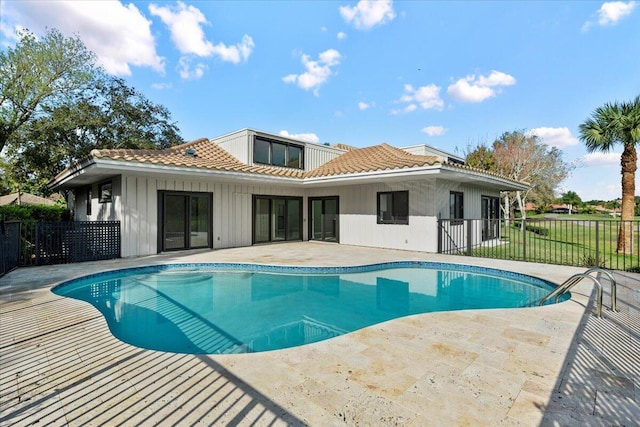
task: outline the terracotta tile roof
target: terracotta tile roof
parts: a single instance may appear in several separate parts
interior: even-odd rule
[[[304,176],[304,171],[295,169],[274,167],[256,166],[250,166],[241,162],[217,144],[204,138],[162,150],[109,149],[103,150],[93,150],[90,155],[96,158],[160,165],[207,169],[211,170],[241,172],[255,173],[278,176],[300,178]],[[193,150],[193,155],[188,154],[188,150]]]
[[[55,201],[53,200],[28,193],[20,192],[20,204],[27,205],[46,205],[50,206],[55,205]],[[13,193],[8,195],[0,196],[0,206],[7,205],[18,205],[18,193]]]
[[[357,147],[356,147],[341,143],[339,143],[331,145],[332,147],[346,151],[349,151],[357,149]]]
[[[337,175],[387,170],[392,170],[433,165],[441,162],[434,156],[415,155],[384,143],[376,146],[351,150],[315,169],[306,173],[305,178]]]
[[[341,144],[340,148],[346,150],[345,153],[313,170],[307,172],[297,169],[258,165],[254,166],[246,165],[215,143],[205,138],[162,150],[109,149],[92,151],[90,157],[102,159],[170,166],[196,168],[219,171],[242,172],[302,179],[389,170],[398,170],[439,164],[517,182],[499,175],[467,166],[441,161],[438,157],[413,154],[385,143],[371,147],[357,148]],[[194,155],[188,154],[193,149]]]

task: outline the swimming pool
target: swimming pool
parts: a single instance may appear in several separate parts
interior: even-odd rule
[[[55,294],[89,302],[103,314],[113,335],[124,342],[147,349],[190,354],[240,353],[266,351],[297,346],[327,339],[395,318],[429,312],[471,309],[506,308],[537,306],[538,302],[555,287],[553,283],[527,275],[486,268],[440,263],[409,261],[350,267],[288,267],[251,264],[172,264],[125,269],[86,276],[60,284],[52,290]]]

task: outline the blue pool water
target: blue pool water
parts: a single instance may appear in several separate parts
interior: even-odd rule
[[[113,335],[125,342],[142,348],[179,353],[200,354],[257,352],[297,346],[326,339],[395,318],[420,313],[469,309],[508,308],[535,306],[555,285],[534,277],[485,268],[423,262],[397,262],[357,267],[282,267],[245,264],[187,264],[141,267],[97,274],[69,281],[53,288],[55,294],[89,302],[103,314]]]

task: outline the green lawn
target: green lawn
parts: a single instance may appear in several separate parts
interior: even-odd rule
[[[562,215],[563,219],[556,220],[532,218],[527,219],[527,230],[522,231],[519,225],[519,219],[508,228],[502,223],[500,241],[485,242],[486,246],[475,248],[472,253],[477,256],[589,267],[596,266],[620,270],[640,270],[640,257],[637,250],[640,245],[640,220],[633,223],[634,232],[633,241],[634,255],[620,255],[616,253],[619,221],[587,216],[585,220],[573,215],[568,219],[563,218],[569,215]]]

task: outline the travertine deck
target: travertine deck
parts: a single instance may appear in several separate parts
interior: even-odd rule
[[[604,310],[604,318],[596,319],[588,302],[593,287],[585,281],[576,288],[571,301],[541,308],[478,310],[426,314],[397,319],[319,343],[279,351],[238,355],[183,355],[145,350],[122,343],[111,335],[101,314],[87,303],[57,296],[50,292],[51,285],[65,279],[103,270],[168,262],[247,262],[293,265],[357,265],[394,260],[420,259],[489,266],[535,275],[559,283],[583,269],[354,247],[307,242],[163,255],[151,257],[69,265],[19,269],[0,279],[0,425],[291,425],[334,426],[519,425],[528,426],[637,425],[640,418],[640,275],[617,273],[620,313]]]

